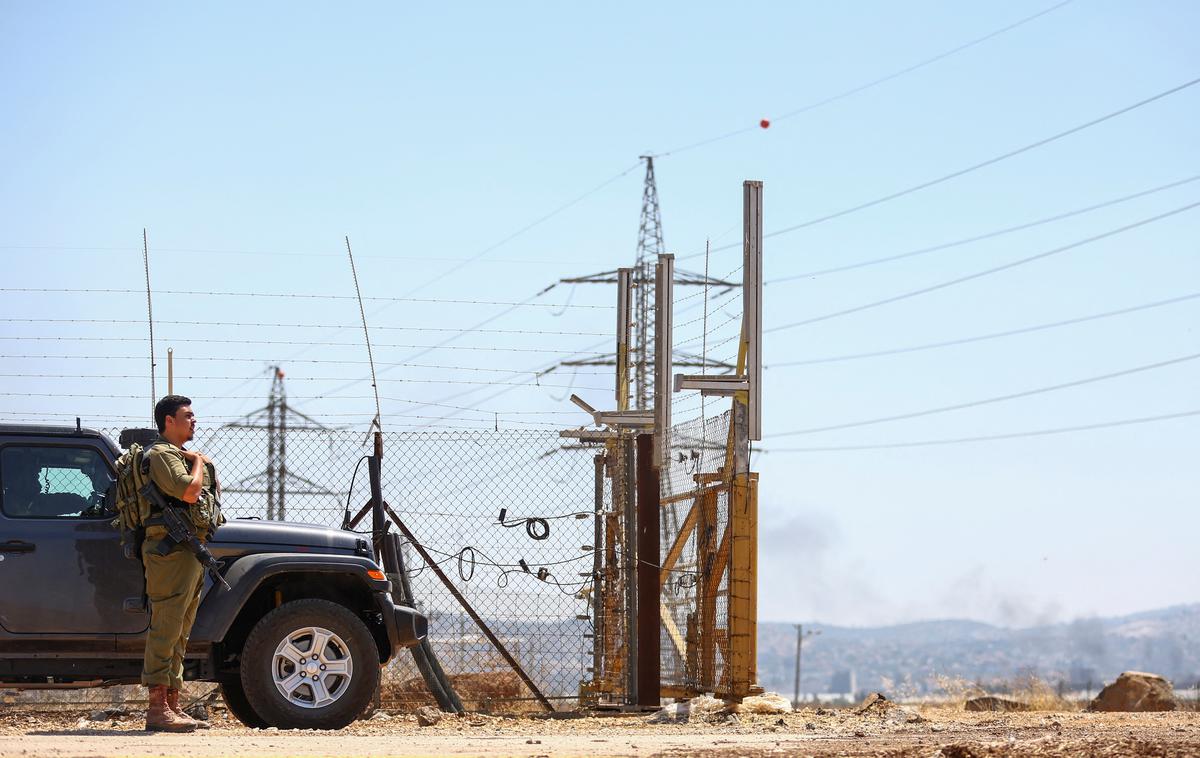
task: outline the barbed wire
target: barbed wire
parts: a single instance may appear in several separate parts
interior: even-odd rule
[[[513,307],[569,308],[609,310],[616,307],[611,305],[564,304],[483,300],[438,299],[432,298],[406,298],[373,296],[362,298],[366,301],[397,302],[409,302],[427,304],[462,305],[497,305]],[[155,290],[156,294],[163,295],[217,297],[233,297],[299,299],[353,300],[354,296],[319,293],[271,293],[183,290]],[[144,291],[118,288],[66,288],[0,287],[0,292],[20,293],[69,294],[144,294]]]
[[[499,347],[491,346],[453,346],[447,345],[430,349],[437,349],[494,352],[550,353],[565,354],[569,356],[578,355],[608,355],[604,352],[581,350],[568,353],[561,351],[538,348]],[[7,354],[0,357],[6,359],[56,359],[79,360],[145,360],[145,356],[133,355],[63,355]],[[188,361],[239,362],[268,363],[278,365],[283,362],[268,358],[220,356],[189,356]],[[349,359],[324,359],[290,358],[291,363],[318,364],[366,364],[368,361]],[[408,365],[402,362],[390,363],[379,364],[391,367],[402,367]]]
[[[188,326],[221,326],[241,328],[259,327],[297,329],[352,329],[355,325],[335,324],[294,324],[271,322],[203,321],[166,320],[156,319],[157,324]],[[0,321],[6,323],[49,323],[145,325],[145,320],[123,319],[68,318],[45,318],[3,317]],[[473,333],[488,334],[513,334],[575,336],[610,336],[605,332],[568,331],[544,329],[529,330],[515,329],[481,329],[472,329]],[[372,325],[372,330],[412,331],[417,332],[462,332],[464,328],[446,327],[379,326]]]

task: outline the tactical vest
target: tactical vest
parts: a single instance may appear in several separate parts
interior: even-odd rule
[[[216,494],[217,482],[215,467],[210,463],[205,463],[205,470],[211,483],[208,487],[203,486],[195,503],[188,503],[163,493],[164,499],[171,505],[185,510],[198,535],[203,539],[209,539],[217,528],[226,521]],[[179,454],[169,446],[160,442],[147,449],[143,456],[142,470],[144,478],[143,482],[149,480],[149,461],[147,456],[156,448],[165,448],[165,451],[157,454]],[[154,513],[148,518],[153,519]],[[152,506],[146,505],[152,511]]]

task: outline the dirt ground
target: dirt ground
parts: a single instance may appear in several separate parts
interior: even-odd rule
[[[1001,756],[1200,756],[1200,714],[1195,711],[1151,714],[1027,713],[969,713],[946,707],[924,707],[860,714],[852,710],[802,710],[781,715],[715,714],[681,723],[655,723],[651,715],[625,715],[553,719],[475,715],[448,717],[436,725],[420,728],[414,716],[382,713],[337,732],[258,730],[245,728],[219,710],[213,713],[213,730],[187,735],[149,734],[141,730],[141,712],[93,722],[87,712],[58,713],[0,712],[0,756],[207,756],[228,755],[281,756],[359,755],[382,756],[773,756],[777,755],[975,758]]]

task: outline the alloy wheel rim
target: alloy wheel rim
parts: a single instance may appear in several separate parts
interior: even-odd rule
[[[335,633],[322,627],[310,626],[291,631],[278,645],[272,658],[272,675],[276,687],[288,702],[299,707],[312,709],[328,707],[341,698],[348,690],[353,674],[353,662],[349,647],[343,639]]]

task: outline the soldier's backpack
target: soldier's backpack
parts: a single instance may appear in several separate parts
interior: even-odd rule
[[[123,550],[126,557],[135,560],[141,560],[140,552],[144,533],[145,522],[151,517],[151,504],[139,493],[149,477],[147,469],[143,464],[145,452],[139,443],[131,443],[125,452],[116,461],[117,478],[116,485],[116,508],[118,515],[113,524],[120,531]]]

